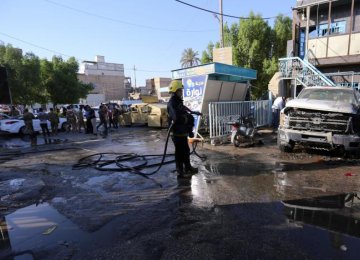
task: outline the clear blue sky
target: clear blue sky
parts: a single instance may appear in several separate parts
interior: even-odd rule
[[[131,77],[134,83],[134,74],[133,67],[136,66],[136,86],[144,86],[146,79],[156,77],[171,77],[171,70],[180,68],[180,60],[182,51],[186,48],[192,48],[199,53],[199,59],[210,41],[215,42],[219,40],[219,23],[213,14],[196,9],[180,3],[174,0],[0,0],[1,17],[0,30],[0,41],[22,49],[24,53],[32,52],[41,58],[46,58],[50,60],[53,55],[60,55],[65,59],[72,55],[80,62],[84,60],[94,60],[95,55],[105,56],[105,61],[110,62],[124,64],[125,70],[125,75]],[[273,17],[281,13],[291,17],[291,8],[296,5],[296,0],[223,0],[223,13],[234,16],[247,16],[252,11],[265,17]],[[219,12],[219,0],[181,0],[184,2],[210,10]],[[238,19],[223,17],[228,24],[238,23]],[[268,24],[272,25],[273,19],[269,19]]]

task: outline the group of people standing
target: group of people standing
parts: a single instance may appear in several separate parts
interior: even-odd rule
[[[51,135],[57,135],[58,133],[59,121],[59,110],[54,112],[54,108],[50,108],[50,112],[46,113],[43,109],[44,108],[40,108],[39,111],[38,116],[37,116],[40,121],[40,126],[42,130],[42,132],[45,138],[46,137]],[[35,117],[33,113],[29,112],[30,111],[26,108],[24,111],[23,118],[25,126],[25,133],[29,134],[31,137],[34,136],[33,119],[35,119]],[[47,121],[51,122],[50,123],[51,133],[50,132]]]
[[[71,105],[63,109],[63,113],[66,118],[69,125],[68,132],[77,132],[81,133],[83,128],[86,134],[92,134],[97,135],[100,127],[103,126],[104,130],[102,133],[106,136],[110,127],[118,128],[119,117],[120,115],[120,110],[115,106],[101,104],[98,111],[100,123],[97,126],[96,118],[96,114],[94,109],[88,105],[81,105],[77,111],[72,105]]]
[[[108,133],[108,129],[112,127],[117,129],[119,126],[119,121],[120,111],[117,107],[104,104],[99,105],[99,111],[98,111],[100,123],[96,126],[96,117],[94,109],[87,105],[85,107],[85,117],[87,122],[86,127],[85,133],[97,135],[98,131],[101,126],[104,128],[103,134],[105,137]]]
[[[75,109],[73,105],[70,105],[65,108],[65,107],[62,108],[63,112],[63,114],[66,118],[68,123],[68,128],[65,130],[68,132],[72,131],[71,132],[75,133],[79,132],[80,134],[82,128],[86,130],[87,127],[86,127],[84,119],[84,115],[83,112],[84,106],[80,106],[78,110]]]
[[[65,110],[65,114],[70,127],[69,131],[76,132],[81,132],[82,128],[84,129],[86,134],[92,134],[97,135],[99,129],[102,125],[104,129],[103,134],[107,136],[108,129],[113,127],[114,128],[119,128],[119,123],[120,109],[112,105],[100,104],[98,112],[100,122],[97,126],[96,121],[96,114],[94,108],[90,107],[89,105],[81,106],[77,112],[72,105],[68,106]]]
[[[75,133],[82,133],[82,129],[84,129],[85,133],[97,135],[100,127],[103,126],[105,131],[101,132],[106,136],[110,127],[117,128],[119,127],[119,121],[120,111],[118,107],[109,106],[105,104],[100,104],[98,115],[101,123],[97,124],[96,119],[96,114],[94,109],[88,105],[82,105],[76,110],[72,104],[66,107],[62,107],[62,111],[57,108],[50,108],[48,114],[43,108],[39,108],[37,117],[40,121],[40,125],[43,135],[45,138],[51,135],[57,135],[60,121],[59,117],[65,117],[67,121],[67,127],[65,131]],[[25,125],[25,133],[29,134],[31,137],[35,135],[32,120],[35,119],[35,115],[25,108],[23,118]],[[50,130],[48,127],[48,120],[50,123]]]

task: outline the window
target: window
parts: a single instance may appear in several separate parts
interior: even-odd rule
[[[309,38],[323,37],[328,35],[328,24],[320,24],[316,27],[316,31],[313,26],[309,28]],[[334,22],[330,24],[330,35],[333,35],[345,33],[346,25],[346,21],[341,21],[337,22]]]
[[[341,22],[336,22],[331,24],[330,29],[330,34],[338,34],[345,33],[346,21],[339,21]]]
[[[318,27],[318,37],[320,37],[328,35],[328,25],[326,24],[320,24]]]

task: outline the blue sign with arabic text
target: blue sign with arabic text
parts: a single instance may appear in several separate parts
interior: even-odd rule
[[[188,107],[190,110],[194,111],[201,112],[204,93],[205,91],[206,77],[208,77],[204,75],[202,76],[195,76],[183,79],[184,93],[184,105]],[[199,120],[199,116],[194,116],[195,118],[195,132],[197,132]]]

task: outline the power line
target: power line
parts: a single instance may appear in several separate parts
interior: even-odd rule
[[[152,70],[140,69],[137,67],[136,66],[136,71],[146,72],[153,73],[155,72],[160,73],[170,73],[170,70]],[[134,71],[134,68],[124,68],[124,70],[133,71]]]
[[[214,14],[219,15],[221,15],[227,17],[239,19],[253,19],[255,18],[249,17],[243,17],[231,15],[224,14],[213,11],[196,6],[179,0],[175,0],[175,1],[180,3],[197,9]],[[275,17],[268,17],[262,18],[260,19],[267,20],[268,20],[276,18],[278,16],[273,16]]]
[[[120,23],[133,26],[140,27],[153,30],[165,31],[172,32],[187,32],[191,33],[208,32],[215,31],[213,30],[185,30],[173,29],[156,27],[140,24],[132,23],[125,21],[120,20],[105,16],[94,13],[89,12],[79,9],[75,8],[62,4],[49,0],[43,0],[54,5],[59,6],[63,8],[70,9],[70,10],[84,14],[102,19],[118,23]]]
[[[52,53],[59,54],[63,56],[69,57],[73,57],[70,55],[68,55],[51,49],[45,48],[47,47],[42,47],[42,46],[25,41],[15,37],[2,32],[0,32],[0,34],[5,36],[16,40],[27,44],[35,47],[41,49],[45,50]],[[81,60],[86,60],[84,59],[83,59]]]
[[[10,38],[21,42],[46,51],[56,54],[67,57],[76,57],[72,55],[65,54],[61,52],[44,47],[27,41],[23,40],[5,33],[1,32],[0,31],[0,35],[3,35]],[[158,73],[170,73],[170,71],[161,70],[159,71],[153,70],[149,70],[136,68],[137,71],[145,72]],[[78,60],[81,62],[86,61],[89,59],[78,58]],[[133,71],[135,69],[133,68],[124,68],[124,70],[129,70]],[[0,42],[4,42],[2,41],[0,40]]]

